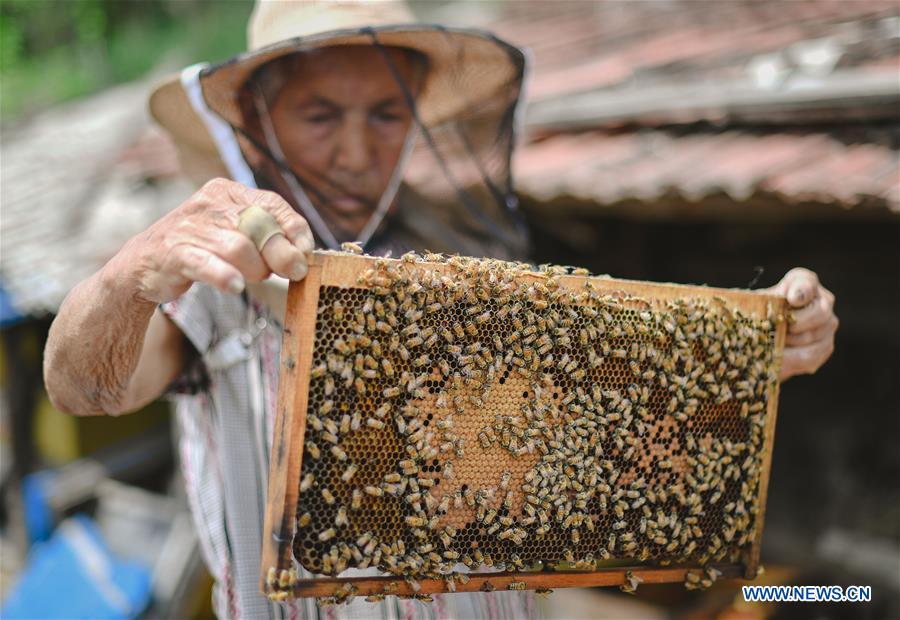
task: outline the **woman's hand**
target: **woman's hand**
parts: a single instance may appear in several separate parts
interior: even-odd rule
[[[137,293],[140,299],[158,304],[173,300],[185,292],[193,282],[205,282],[225,291],[239,293],[244,290],[245,283],[263,281],[273,272],[291,280],[300,280],[308,273],[305,253],[314,250],[314,241],[307,222],[284,199],[272,192],[256,190],[226,179],[215,179],[207,183],[187,200],[143,232],[130,240],[115,261],[120,265],[130,264],[129,273],[136,278]],[[240,212],[253,205],[259,206],[274,217],[283,232],[266,241],[261,250],[238,227]]]
[[[780,375],[782,381],[799,374],[813,374],[828,360],[834,349],[834,337],[840,322],[833,311],[835,296],[820,284],[817,275],[812,271],[802,268],[794,268],[787,273],[779,283],[763,292],[786,297],[793,319],[789,321]]]

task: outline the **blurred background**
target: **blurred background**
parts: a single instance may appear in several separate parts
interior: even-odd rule
[[[545,601],[547,618],[900,618],[900,131],[900,5],[894,0],[668,2],[426,2],[412,5],[423,21],[482,27],[532,51],[533,69],[528,85],[524,135],[514,165],[516,182],[534,235],[534,260],[582,266],[617,277],[738,287],[774,285],[791,266],[809,267],[836,296],[840,326],[833,358],[814,376],[793,378],[782,387],[764,536],[765,584],[871,584],[874,600],[867,604],[744,604],[737,582],[719,584],[707,592],[687,592],[680,586],[642,586],[635,598],[610,589],[558,591]],[[0,205],[0,295],[2,396],[0,544],[0,598],[4,605],[52,605],[46,591],[29,589],[29,584],[59,582],[69,610],[109,605],[114,617],[209,618],[209,578],[203,569],[181,483],[168,402],[157,402],[139,413],[115,419],[73,418],[52,409],[41,384],[41,356],[47,329],[67,291],[111,257],[124,242],[191,193],[170,143],[146,115],[146,94],[160,77],[199,60],[217,61],[243,50],[251,2],[76,0],[72,1],[6,0],[0,6]],[[107,600],[79,581],[65,540],[76,540],[102,562],[127,600]]]

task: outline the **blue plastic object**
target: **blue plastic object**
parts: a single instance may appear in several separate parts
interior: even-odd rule
[[[112,620],[137,618],[150,602],[152,590],[150,569],[137,563],[119,560],[112,555],[101,538],[99,531],[93,520],[84,515],[77,515],[62,523],[49,540],[33,547],[26,568],[8,596],[0,612],[2,620],[35,619],[83,619]]]
[[[21,484],[24,518],[30,544],[46,540],[52,535],[54,524],[54,519],[48,499],[48,486],[58,474],[52,470],[46,470],[27,475],[22,480]]]
[[[2,281],[0,281],[0,327],[8,327],[20,321],[24,318],[16,308],[12,297],[4,287]]]

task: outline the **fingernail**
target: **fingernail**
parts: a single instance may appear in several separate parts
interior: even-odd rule
[[[307,274],[308,270],[308,266],[305,260],[301,260],[296,263],[293,268],[291,272],[291,279],[296,281],[297,280],[302,280]]]
[[[245,282],[242,276],[238,275],[230,280],[227,286],[228,290],[235,294],[239,294],[243,292],[245,288]]]

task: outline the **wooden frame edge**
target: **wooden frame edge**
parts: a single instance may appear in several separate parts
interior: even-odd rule
[[[468,573],[469,581],[465,584],[457,580],[455,584],[456,592],[479,592],[507,590],[526,590],[580,587],[613,586],[625,584],[627,571],[647,584],[684,582],[687,572],[703,572],[704,568],[699,566],[686,566],[666,568],[639,566],[625,566],[594,571],[563,571]],[[399,577],[389,576],[359,578],[326,577],[300,580],[293,586],[292,595],[298,598],[323,597],[332,596],[339,588],[349,583],[357,588],[356,594],[360,596],[387,594],[405,595],[450,593],[444,580],[436,579],[418,580],[418,591],[408,582]],[[721,578],[734,578],[743,576],[741,564],[710,564],[722,573]]]
[[[280,420],[273,430],[273,452],[270,457],[266,512],[264,522],[260,575],[260,591],[265,594],[270,590],[265,579],[270,568],[282,568],[291,564],[294,513],[298,499],[298,484],[287,484],[292,478],[296,480],[302,463],[309,382],[315,339],[315,320],[305,322],[307,328],[299,332],[289,329],[287,325],[304,325],[301,321],[292,320],[295,315],[316,315],[322,271],[321,265],[310,263],[307,277],[299,283],[292,282],[289,286],[280,361],[282,377],[279,382],[276,420]],[[276,530],[275,523],[281,523]]]
[[[759,567],[768,489],[771,469],[781,381],[777,379],[774,384],[768,403],[767,417],[766,421],[762,469],[760,474],[759,505],[756,520],[757,531],[746,562],[744,575],[745,579],[755,579]],[[776,355],[782,356],[786,338],[788,320],[779,320],[776,326],[775,341],[774,346]],[[772,314],[779,316],[786,316],[788,309],[786,299],[777,297],[773,301],[774,306]],[[780,359],[777,365],[779,372],[781,365]]]

